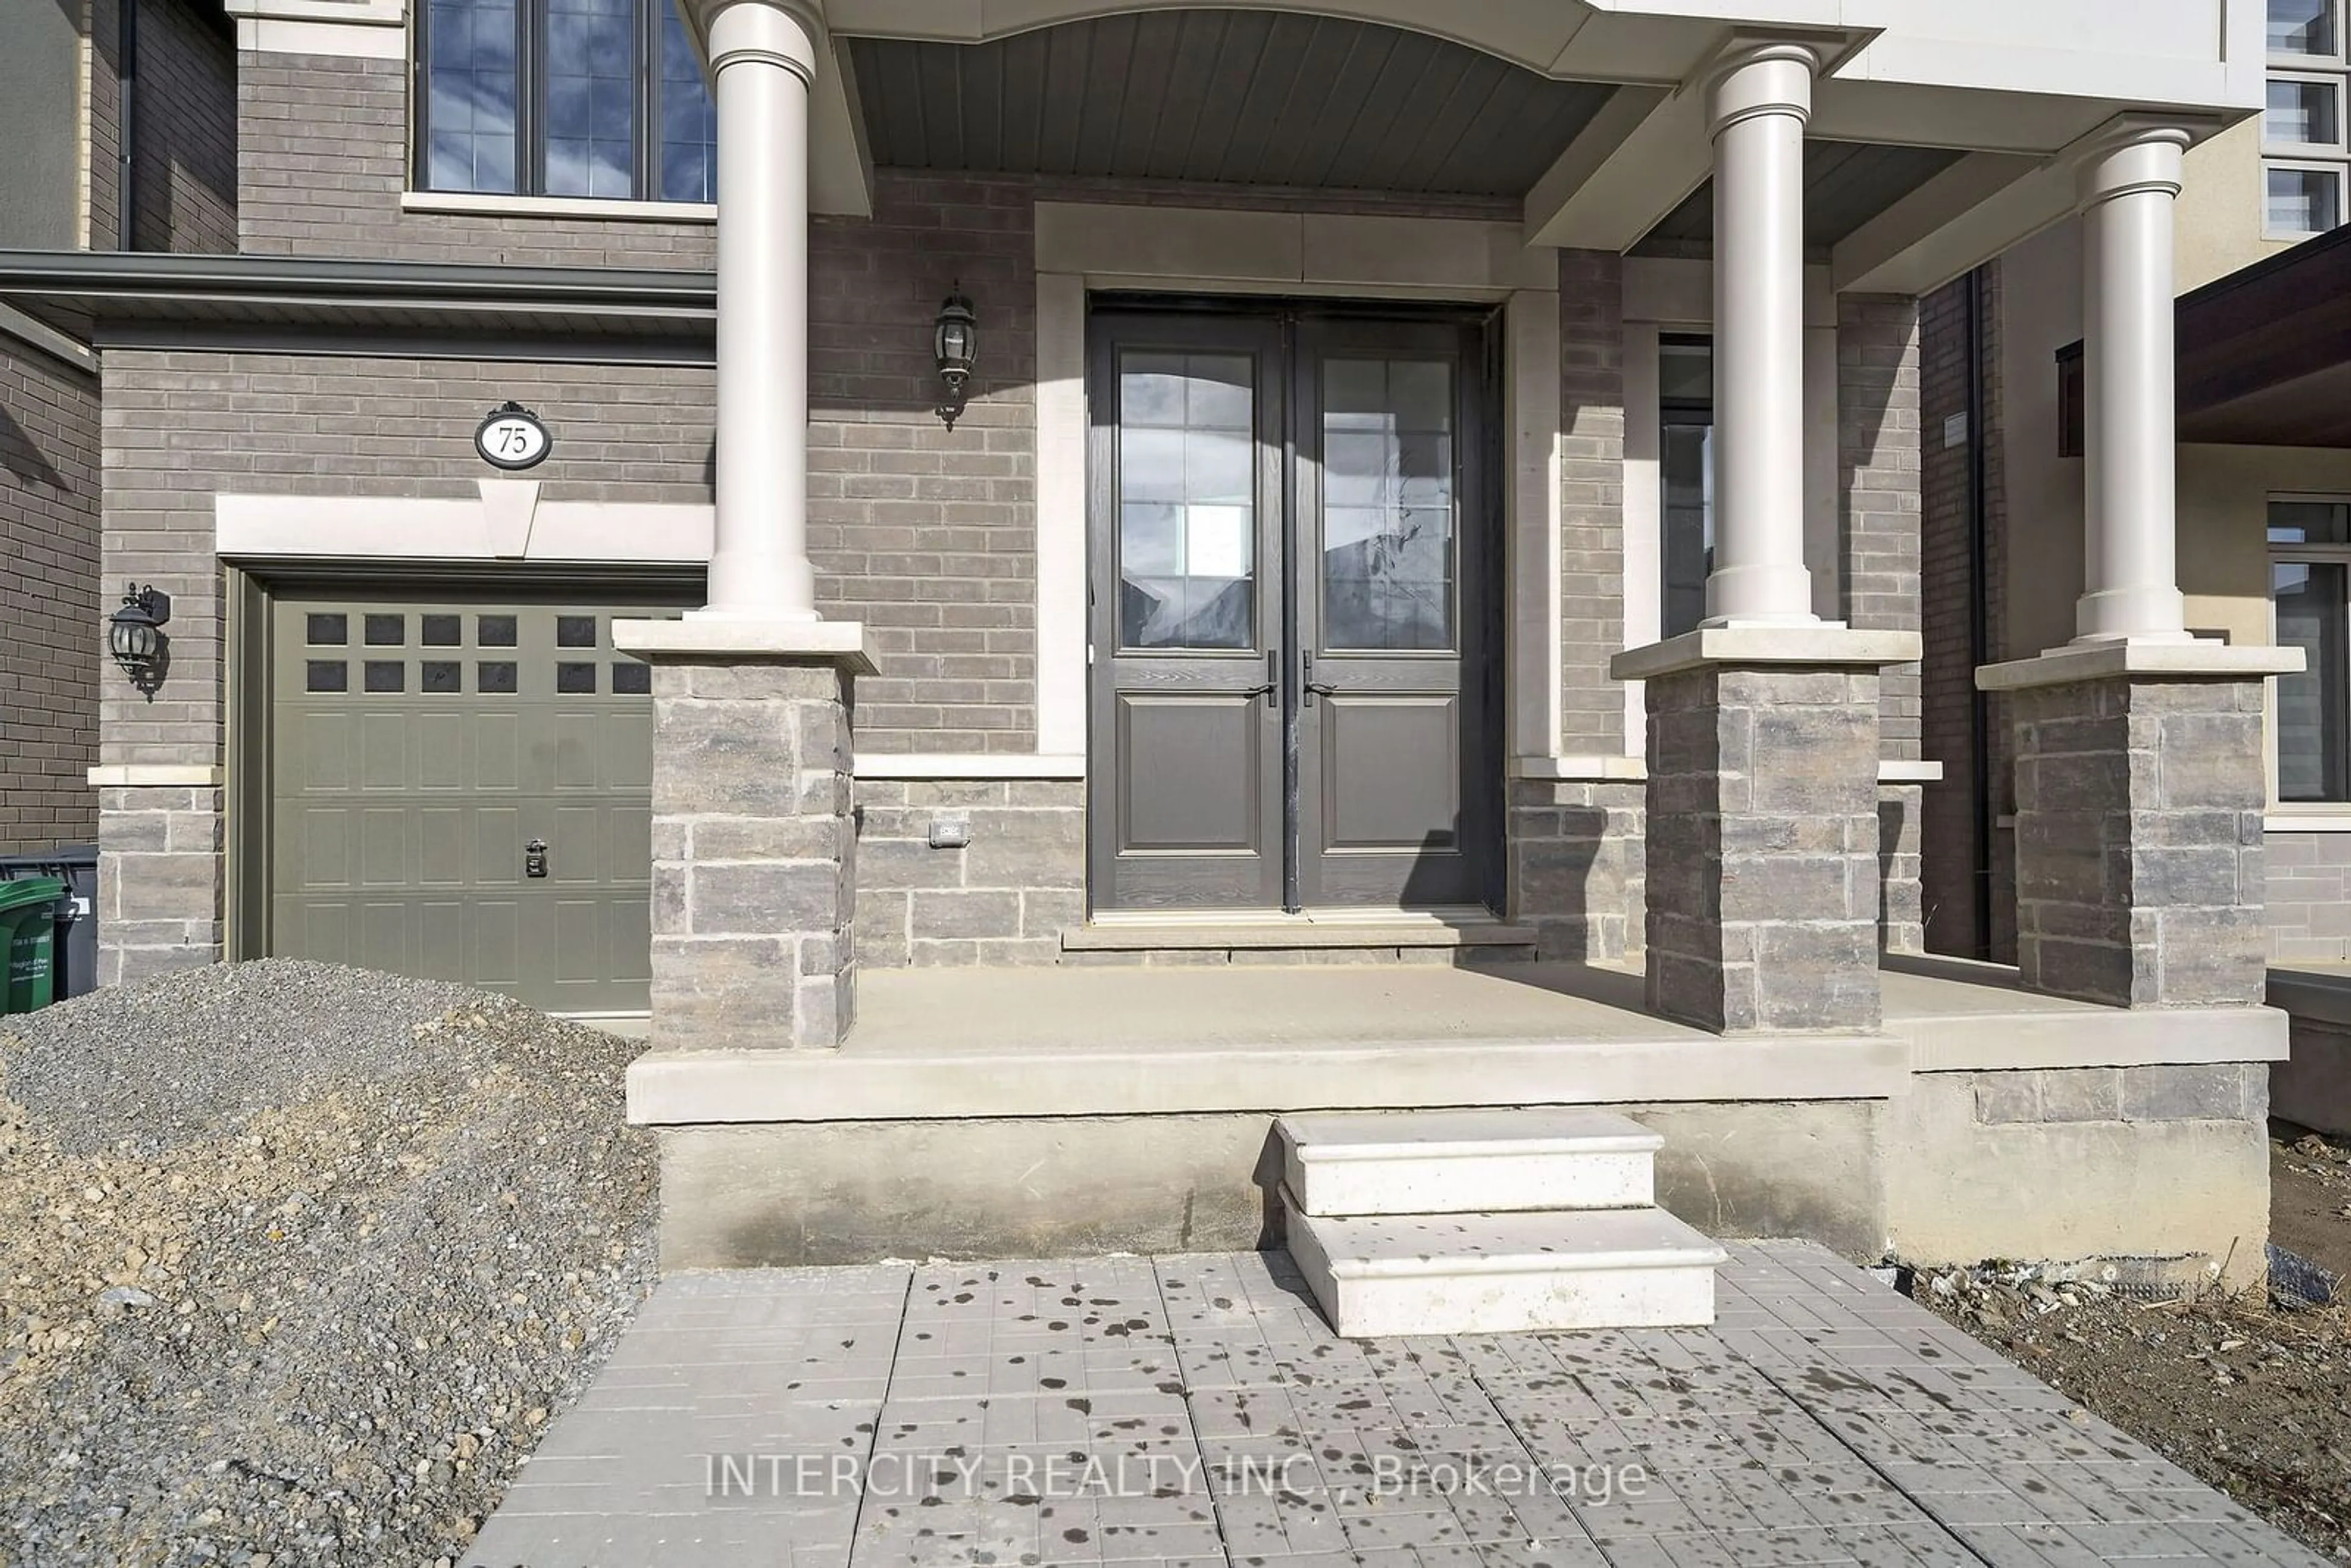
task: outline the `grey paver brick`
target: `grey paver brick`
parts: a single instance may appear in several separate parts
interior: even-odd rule
[[[1557,1564],[1563,1568],[1747,1568],[1758,1564],[2093,1564],[2110,1562],[2316,1563],[2220,1495],[1862,1273],[1805,1244],[1735,1244],[1716,1329],[1357,1342],[1332,1339],[1278,1255],[1127,1259],[686,1276],[665,1282],[588,1395],[559,1420],[465,1562],[553,1561],[855,1568],[882,1564],[1249,1563],[1269,1568]],[[813,1492],[789,1480],[723,1500],[709,1496],[714,1465],[789,1464],[802,1454],[821,1459]],[[838,1486],[828,1467],[844,1454],[861,1484]],[[1514,1490],[1490,1487],[1499,1465],[1520,1475]]]

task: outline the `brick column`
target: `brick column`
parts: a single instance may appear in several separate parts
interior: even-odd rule
[[[2017,944],[2021,979],[2028,989],[2135,1009],[2258,1006],[2265,998],[2267,950],[2263,880],[2263,675],[2299,660],[2299,651],[2246,647],[2114,645],[2064,650],[1979,672],[1987,689],[2011,691],[2015,721]]]
[[[742,622],[615,622],[614,645],[653,664],[652,1033],[655,1050],[826,1048],[841,1045],[855,1021],[855,896],[852,715],[854,676],[873,667],[859,625],[835,622],[777,623],[756,634]]]
[[[1916,633],[1794,627],[1706,629],[1618,657],[1617,675],[1646,680],[1649,723],[1646,863],[1647,1001],[1653,1012],[1722,1033],[1872,1030],[1879,1026],[1878,670],[1917,657]]]

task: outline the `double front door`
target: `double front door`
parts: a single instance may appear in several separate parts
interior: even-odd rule
[[[1482,327],[1458,319],[1353,319],[1296,311],[1248,314],[1098,308],[1092,319],[1092,896],[1096,910],[1458,909],[1495,903],[1499,868],[1500,768],[1487,498],[1488,379]]]

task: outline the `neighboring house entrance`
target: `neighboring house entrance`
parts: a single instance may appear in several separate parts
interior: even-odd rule
[[[675,614],[674,607],[453,596],[433,602],[326,591],[273,597],[262,617],[267,636],[266,952],[466,982],[552,1010],[596,1013],[643,1010],[648,1006],[652,727],[650,666],[611,651],[610,622],[617,617]]]
[[[1488,473],[1495,436],[1483,323],[1460,317],[1101,308],[1092,315],[1092,723],[1091,879],[1095,909],[1466,908],[1494,904],[1499,892],[1501,768]]]

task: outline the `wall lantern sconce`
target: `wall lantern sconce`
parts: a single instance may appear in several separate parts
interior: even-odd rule
[[[944,390],[943,398],[935,412],[950,431],[966,409],[969,377],[977,354],[977,319],[970,300],[960,292],[959,287],[946,299],[935,320],[934,343],[937,370]]]
[[[170,597],[153,587],[131,584],[109,622],[109,646],[115,662],[130,677],[135,688],[151,700],[160,687],[168,662],[169,639],[161,629],[170,616]]]

